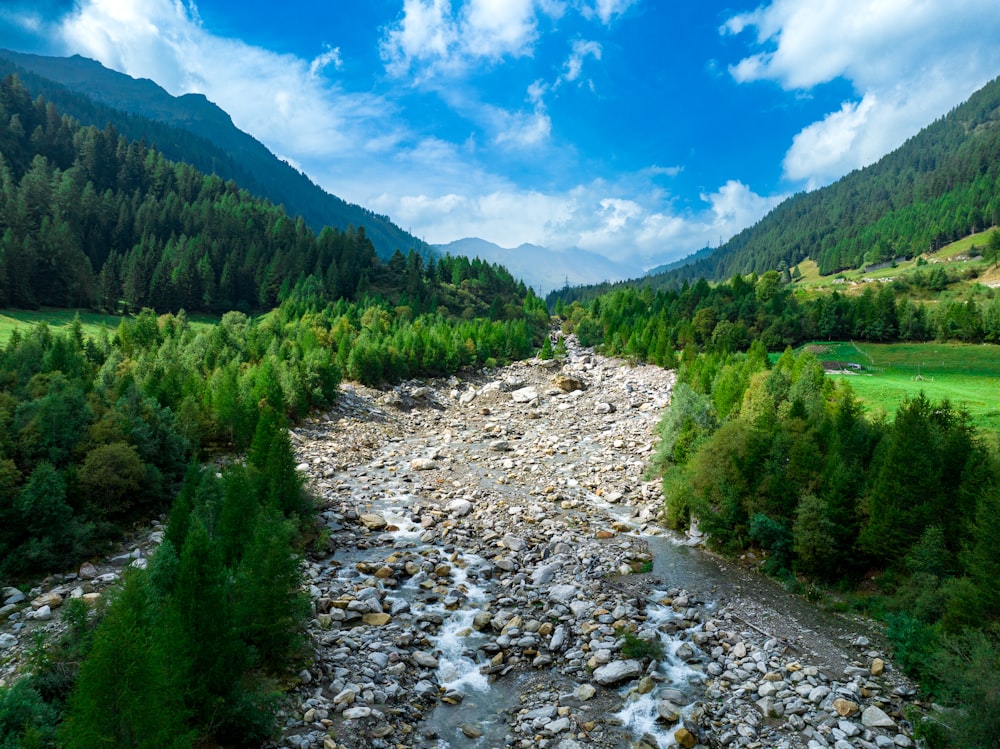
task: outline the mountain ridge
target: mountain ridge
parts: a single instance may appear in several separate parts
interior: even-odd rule
[[[426,256],[432,253],[431,246],[395,225],[389,218],[358,205],[349,203],[318,186],[299,170],[276,156],[259,141],[236,127],[229,114],[201,94],[191,93],[175,97],[149,78],[137,79],[109,69],[97,61],[77,55],[70,57],[48,57],[0,49],[0,59],[6,60],[13,69],[0,72],[28,72],[25,84],[31,91],[53,101],[54,86],[84,97],[106,108],[91,111],[77,103],[59,102],[61,110],[87,124],[103,127],[108,123],[94,118],[111,117],[110,110],[126,117],[137,117],[185,131],[210,143],[229,158],[211,162],[224,179],[234,179],[243,187],[275,204],[285,206],[289,213],[301,215],[316,233],[327,225],[340,229],[363,226],[380,256],[388,260],[396,249],[405,252],[414,248]],[[180,148],[172,147],[167,136],[160,135],[158,139],[147,139],[171,159],[186,161]],[[120,131],[119,122],[112,122]]]
[[[565,286],[612,280],[622,280],[632,273],[641,273],[643,268],[611,260],[603,256],[575,247],[557,250],[525,242],[515,248],[505,248],[492,242],[476,237],[467,237],[445,244],[434,245],[439,252],[478,258],[493,263],[499,263],[542,295]]]

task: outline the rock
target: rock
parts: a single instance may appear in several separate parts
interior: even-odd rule
[[[667,700],[660,700],[656,702],[657,720],[666,723],[672,724],[678,722],[681,716],[681,710],[678,706]]]
[[[424,668],[435,669],[438,667],[439,663],[438,659],[431,654],[424,651],[417,651],[412,654],[411,658],[415,664]]]
[[[544,730],[552,736],[567,730],[570,726],[570,721],[568,717],[563,717],[552,721],[546,725]]]
[[[44,605],[35,610],[35,614],[34,618],[40,621],[46,621],[52,619],[52,613],[51,609],[49,605]]]
[[[642,675],[644,669],[637,659],[613,661],[596,669],[593,673],[594,682],[602,686],[611,686],[637,678]]]
[[[697,739],[686,727],[680,727],[674,733],[674,738],[677,743],[685,749],[692,749],[698,744]]]
[[[576,585],[568,584],[560,584],[552,587],[549,591],[549,599],[555,603],[566,604],[576,598],[579,591]]]
[[[504,547],[514,552],[524,551],[527,546],[526,542],[522,539],[511,534],[504,535],[502,542]]]
[[[4,605],[9,605],[21,603],[25,601],[26,597],[24,593],[17,589],[12,587],[5,587],[3,590]]]
[[[360,522],[370,531],[377,531],[385,529],[389,523],[380,515],[374,514],[362,514],[359,518]]]
[[[538,393],[536,388],[530,386],[521,388],[512,392],[511,397],[515,403],[529,403],[538,399]]]
[[[861,721],[866,728],[895,728],[896,724],[883,710],[871,704],[862,712]]]
[[[565,393],[568,393],[580,390],[584,387],[583,382],[578,379],[571,377],[562,375],[558,375],[553,378],[553,382],[558,389]]]
[[[470,513],[473,507],[472,503],[468,500],[459,498],[451,501],[445,507],[446,511],[454,517],[459,518],[464,517]]]
[[[608,402],[597,402],[594,407],[594,414],[608,414],[612,413],[616,411],[616,407],[612,403]]]
[[[482,732],[479,728],[468,723],[464,723],[460,725],[461,732],[468,738],[473,739],[477,739],[482,736]]]
[[[877,657],[873,659],[869,670],[872,676],[878,677],[883,675],[885,667],[885,663],[883,659]]]
[[[78,576],[84,580],[91,580],[97,577],[98,571],[94,565],[89,562],[84,562],[79,569]]]
[[[30,605],[33,609],[37,610],[43,607],[48,607],[50,610],[56,608],[62,605],[63,599],[61,595],[54,592],[50,592],[39,596],[32,600]]]
[[[342,716],[347,720],[357,719],[361,719],[369,717],[372,715],[372,708],[367,706],[359,706],[345,709]]]
[[[423,471],[430,470],[435,468],[435,461],[431,458],[417,458],[412,460],[410,464],[411,470],[418,471]]]
[[[488,449],[493,452],[510,452],[511,447],[508,441],[503,439],[499,439],[489,442]]]
[[[0,650],[10,649],[17,644],[17,639],[14,635],[7,633],[0,633]]]
[[[842,717],[850,717],[856,714],[860,709],[858,703],[842,698],[838,698],[834,700],[833,707],[837,714]]]
[[[585,702],[591,699],[596,693],[596,688],[592,685],[588,683],[584,683],[579,685],[573,692],[573,697],[581,702]]]
[[[363,623],[370,626],[383,626],[391,622],[392,619],[390,615],[386,613],[367,613],[362,616]]]

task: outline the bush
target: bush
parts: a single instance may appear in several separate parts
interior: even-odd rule
[[[662,659],[664,655],[664,650],[662,642],[657,638],[650,640],[643,639],[631,632],[626,631],[622,635],[624,641],[620,652],[627,658],[643,660],[649,659],[656,660]]]

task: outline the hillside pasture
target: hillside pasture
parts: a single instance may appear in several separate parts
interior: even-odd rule
[[[6,309],[0,310],[0,346],[6,345],[15,329],[25,332],[33,326],[45,322],[53,332],[68,330],[78,316],[85,336],[92,337],[99,335],[103,328],[113,335],[119,324],[126,317],[81,310],[50,308],[44,308],[36,310],[20,310]],[[206,326],[216,323],[218,319],[205,315],[188,315],[192,326]]]
[[[871,413],[883,412],[891,417],[904,399],[912,398],[922,390],[933,403],[947,398],[954,406],[967,410],[978,428],[1000,436],[1000,345],[950,343],[874,344],[846,342],[832,343],[815,342],[804,347],[822,361],[856,364],[862,367],[849,373],[830,373],[830,377],[847,382]]]

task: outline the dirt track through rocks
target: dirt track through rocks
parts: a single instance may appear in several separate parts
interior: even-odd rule
[[[471,377],[405,383],[387,392],[345,383],[337,406],[292,430],[302,469],[321,503],[330,553],[308,559],[306,574],[313,612],[308,632],[316,656],[300,674],[280,746],[296,748],[413,747],[666,747],[670,746],[795,747],[906,747],[912,745],[903,711],[914,690],[888,663],[870,626],[817,611],[771,581],[714,557],[663,531],[656,521],[661,503],[659,483],[643,479],[655,446],[655,426],[668,402],[675,374],[655,366],[632,366],[582,349],[571,339],[566,360],[522,362]]]

